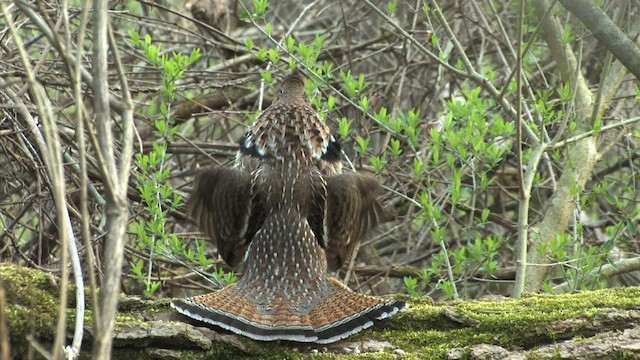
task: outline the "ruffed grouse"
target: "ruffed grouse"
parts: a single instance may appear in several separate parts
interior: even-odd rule
[[[280,95],[259,117],[240,141],[240,149],[233,169],[213,167],[198,176],[191,199],[191,213],[205,233],[217,243],[218,250],[224,261],[232,266],[243,265],[243,274],[237,283],[212,293],[174,301],[171,306],[186,316],[221,327],[256,340],[286,340],[302,342],[331,343],[371,326],[373,322],[391,316],[407,305],[401,301],[389,301],[353,292],[336,279],[328,276],[327,271],[339,269],[353,249],[355,243],[380,221],[384,211],[375,196],[381,185],[372,177],[352,172],[342,174],[340,147],[326,125],[318,116],[304,97],[304,77],[297,71],[285,79]]]

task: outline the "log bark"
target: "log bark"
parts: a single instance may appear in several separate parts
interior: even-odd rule
[[[146,299],[134,296],[121,296],[113,336],[112,359],[228,359],[259,358],[278,359],[335,358],[336,354],[345,359],[367,352],[376,353],[376,358],[459,359],[524,359],[529,356],[538,359],[612,359],[640,357],[640,287],[629,287],[560,295],[527,295],[518,300],[501,297],[464,301],[435,303],[429,298],[409,299],[411,306],[404,312],[344,341],[328,345],[264,342],[257,342],[191,321],[172,312],[169,306],[170,299]],[[54,337],[59,279],[45,272],[5,263],[0,265],[0,274],[6,294],[5,315],[0,324],[6,321],[9,334],[12,359],[26,358],[30,343],[39,343],[48,349]],[[89,322],[80,358],[91,359],[92,327]],[[73,299],[69,301],[68,324],[72,324],[75,316]],[[89,310],[85,315],[88,322],[93,321]]]

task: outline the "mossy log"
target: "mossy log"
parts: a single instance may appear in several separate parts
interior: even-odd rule
[[[328,345],[257,342],[192,322],[171,311],[168,298],[157,300],[122,296],[119,306],[119,314],[114,336],[113,359],[318,359],[355,358],[380,359],[640,359],[640,287],[629,287],[560,295],[530,295],[518,300],[495,298],[481,300],[435,303],[429,299],[410,299],[411,305],[406,311],[344,341]],[[0,265],[0,276],[5,293],[5,320],[8,325],[12,359],[24,359],[29,351],[29,338],[46,347],[52,342],[58,306],[58,279],[44,272],[4,263]],[[87,311],[82,358],[90,358],[92,339],[91,312]],[[72,326],[75,314],[74,303],[69,303],[68,324]]]

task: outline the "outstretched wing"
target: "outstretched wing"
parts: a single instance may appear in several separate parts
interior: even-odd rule
[[[389,217],[376,197],[382,192],[382,187],[375,177],[351,172],[327,178],[325,228],[327,241],[325,250],[329,269],[333,271],[339,269],[347,259],[351,256],[355,246],[367,233],[377,225]]]
[[[260,198],[252,193],[251,177],[249,173],[235,169],[212,167],[202,172],[196,179],[193,192],[189,200],[190,214],[198,223],[201,230],[212,240],[216,242],[219,254],[228,265],[235,267],[242,261],[248,245],[259,228],[264,218]]]

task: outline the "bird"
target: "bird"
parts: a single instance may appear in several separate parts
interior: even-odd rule
[[[382,186],[375,177],[357,172],[342,172],[341,145],[305,97],[305,77],[301,70],[295,70],[284,80],[276,100],[262,112],[241,138],[233,167],[210,167],[196,177],[189,203],[190,213],[204,233],[216,243],[219,254],[228,265],[241,270],[242,274],[237,282],[210,293],[172,301],[171,306],[183,315],[259,341],[286,341],[324,344],[336,342],[371,326],[376,322],[396,314],[408,305],[404,301],[383,299],[354,292],[329,273],[340,268],[350,256],[355,246],[372,228],[385,219],[386,213],[378,199]]]

